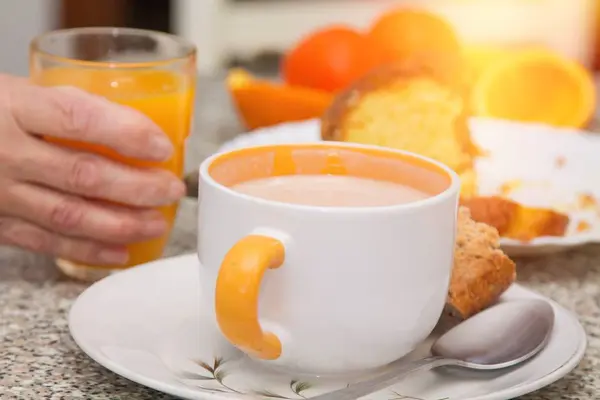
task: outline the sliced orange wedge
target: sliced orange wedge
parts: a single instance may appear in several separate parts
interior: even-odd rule
[[[582,66],[566,58],[546,50],[535,49],[523,51],[508,55],[500,61],[487,67],[475,84],[472,95],[472,109],[475,114],[481,116],[514,120],[525,122],[536,122],[565,127],[584,127],[592,118],[595,108],[595,88],[591,74]]]
[[[515,52],[515,50],[511,50],[501,47],[496,46],[474,45],[465,46],[463,51],[471,81],[474,82],[491,66],[499,62],[503,59],[508,57],[510,54]]]
[[[232,69],[229,74],[227,80],[227,85],[242,120],[247,129],[254,129],[286,122],[303,120],[312,118],[321,117],[330,104],[333,98],[331,93],[306,88],[290,86],[256,78],[242,69]]]

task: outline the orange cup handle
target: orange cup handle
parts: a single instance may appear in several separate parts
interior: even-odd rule
[[[266,270],[270,268],[277,268],[283,264],[285,256],[285,247],[280,240],[268,236],[258,235],[249,235],[237,242],[229,251],[222,262],[216,283],[215,306],[217,321],[221,331],[230,342],[241,350],[254,357],[265,360],[275,360],[281,355],[281,343],[278,337],[272,333],[263,331],[258,320],[258,308],[259,296],[262,279]]]

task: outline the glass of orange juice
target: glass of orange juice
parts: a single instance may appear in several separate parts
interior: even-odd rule
[[[173,172],[178,176],[183,176],[185,143],[190,131],[194,100],[196,69],[196,51],[194,46],[181,38],[164,33],[135,29],[102,27],[60,30],[41,35],[33,40],[31,45],[30,76],[34,83],[45,86],[74,86],[95,94],[103,96],[114,102],[132,107],[144,113],[162,128],[174,145],[175,151],[171,159],[162,163],[151,163],[122,156],[104,147],[77,142],[59,141],[59,144],[100,154],[136,167],[159,167]],[[155,260],[161,256],[168,240],[168,234],[157,239],[129,245],[130,258],[127,267]],[[93,281],[101,278],[116,270],[105,266],[82,265],[68,260],[58,259],[57,264],[64,273],[76,279]],[[159,209],[172,227],[176,215],[178,204]]]

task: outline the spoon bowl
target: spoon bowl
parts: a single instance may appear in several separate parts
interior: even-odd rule
[[[402,380],[407,375],[416,371],[431,369],[443,366],[455,366],[475,370],[499,370],[515,366],[530,359],[539,353],[548,343],[554,324],[554,311],[550,304],[541,300],[525,300],[500,303],[455,326],[435,341],[431,349],[432,356],[421,360],[410,362],[399,360],[391,364],[387,370],[375,377],[323,395],[312,397],[311,400],[354,400],[390,386]]]
[[[431,349],[431,355],[455,360],[457,365],[466,368],[482,370],[493,370],[507,368],[521,363],[530,358],[541,351],[548,341],[554,324],[554,313],[552,308],[547,302],[540,300],[526,300],[501,303],[456,326],[436,340]]]

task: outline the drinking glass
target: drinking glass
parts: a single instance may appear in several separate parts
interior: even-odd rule
[[[181,177],[183,173],[185,142],[190,132],[195,90],[196,62],[196,51],[194,46],[183,39],[166,33],[126,28],[96,27],[60,30],[44,34],[34,39],[31,44],[30,75],[33,82],[45,86],[73,86],[104,97],[114,102],[132,107],[144,113],[163,129],[174,145],[174,154],[167,162],[153,163],[122,156],[105,147],[81,142],[46,138],[61,145],[96,153],[132,166],[143,168],[158,167],[172,172]],[[161,256],[167,242],[169,233],[159,238],[129,245],[130,258],[125,268],[157,259]],[[57,259],[57,266],[70,277],[87,281],[97,280],[115,271],[116,267],[85,265],[69,260]],[[160,209],[172,229],[178,206],[174,204]]]

